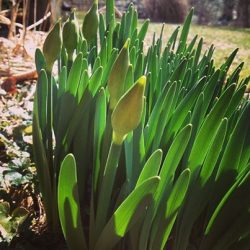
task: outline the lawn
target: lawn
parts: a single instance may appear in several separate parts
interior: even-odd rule
[[[238,55],[237,55],[232,68],[236,66],[243,61],[245,64],[240,77],[246,77],[250,75],[250,29],[246,29],[231,27],[223,27],[201,26],[192,24],[189,36],[190,41],[194,36],[198,34],[199,38],[203,37],[204,41],[204,52],[212,43],[215,47],[215,54],[214,52],[215,65],[219,67],[225,60],[227,55],[229,55],[235,48],[239,48]],[[154,31],[159,35],[161,31],[162,24],[158,23],[154,23],[149,25],[149,30],[146,42],[149,43],[152,39],[152,35]],[[164,41],[166,41],[178,25],[174,24],[165,24],[164,33]]]

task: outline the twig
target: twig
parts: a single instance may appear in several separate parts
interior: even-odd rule
[[[44,15],[45,17],[50,11],[50,15],[51,15],[50,8],[50,1],[48,1],[46,9]],[[44,27],[45,29],[45,22],[42,22],[39,28],[39,30],[43,30]]]
[[[8,25],[10,25],[11,22],[10,19],[0,14],[0,23]]]
[[[61,6],[62,2],[62,0],[51,0],[50,3],[51,11],[52,15],[51,16],[52,24],[55,24],[57,20],[61,15],[61,8],[58,6]]]
[[[2,15],[5,15],[11,11],[10,9],[8,9],[0,11],[1,16]]]
[[[31,25],[28,27],[27,28],[28,31],[31,30],[41,24],[47,19],[51,16],[51,12],[49,11],[44,17],[35,23]]]
[[[18,11],[19,5],[21,1],[22,0],[19,0],[16,2],[13,0],[10,2],[12,3],[11,12],[11,22],[9,26],[9,31],[8,38],[10,39],[14,37],[15,33],[15,25]]]
[[[11,3],[12,4],[11,9],[11,16],[9,28],[9,32],[8,37],[9,39],[13,38],[15,33],[16,33],[15,26],[14,24],[16,23],[17,14],[20,1],[16,2],[12,0]]]
[[[23,81],[37,79],[37,74],[36,70],[32,70],[24,73],[13,75],[12,75],[5,79],[1,86],[5,91],[11,93],[15,93],[16,91],[16,84]]]
[[[27,29],[27,21],[29,20],[27,20],[29,13],[29,0],[23,0],[23,31],[21,39],[22,39],[22,43],[23,49],[25,44],[25,40]]]
[[[37,0],[34,0],[34,11],[33,9],[34,15],[34,25],[37,21]],[[34,31],[36,31],[36,25],[34,28]]]
[[[11,24],[11,20],[3,15],[0,14],[0,23],[5,24],[9,26]],[[22,28],[23,30],[23,25],[19,23],[17,23],[13,24],[17,27]]]

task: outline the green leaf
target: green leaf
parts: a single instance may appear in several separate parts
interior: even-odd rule
[[[181,174],[177,180],[172,190],[168,200],[167,202],[166,209],[164,216],[158,225],[156,225],[158,229],[153,242],[155,242],[151,245],[151,249],[164,249],[164,247],[167,241],[173,226],[179,210],[183,202],[188,188],[190,175],[190,170],[186,168]]]
[[[58,128],[63,129],[63,133],[59,134],[63,137],[58,140],[63,145],[58,146],[55,156],[58,157],[58,160],[62,159],[68,151],[70,146],[72,145],[72,141],[77,130],[79,126],[81,120],[85,113],[89,108],[90,103],[93,98],[89,91],[85,90],[83,95],[78,105],[76,105],[76,101],[70,95],[66,96],[69,102],[65,101],[65,107],[64,112],[64,116],[67,117],[66,115],[70,115],[70,119],[64,119],[63,121],[63,112],[61,118],[62,118],[62,122],[58,124],[63,124],[70,121],[68,125],[64,127],[62,125]],[[70,110],[71,106],[68,107],[68,110],[66,107],[67,103],[69,105],[69,104],[73,106],[74,110],[74,111]]]
[[[40,72],[41,70],[46,68],[46,67],[45,63],[46,64],[44,56],[42,51],[38,48],[37,50],[36,48],[35,57],[36,68],[37,72]]]
[[[185,20],[180,37],[180,40],[178,48],[176,53],[182,53],[184,50],[186,46],[187,39],[189,32],[191,24],[193,14],[194,10],[193,8],[192,8]]]
[[[78,92],[77,96],[78,104],[79,104],[82,98],[87,87],[89,83],[89,77],[87,69],[86,71],[85,69],[82,73],[81,79],[78,87]]]
[[[187,113],[192,107],[195,103],[195,102],[201,91],[203,87],[204,81],[206,79],[202,78],[188,93],[175,110],[171,119],[169,127],[171,128],[171,130],[168,135],[168,138],[171,138],[181,127],[186,117]]]
[[[106,26],[110,28],[110,27],[114,27],[115,19],[115,15],[114,8],[115,10],[114,6],[115,6],[114,0],[106,0]]]
[[[99,56],[97,56],[94,61],[94,64],[92,70],[93,75],[97,69],[101,66],[103,66],[101,64],[101,60]]]
[[[248,128],[248,132],[245,138],[244,144],[241,156],[240,164],[238,168],[238,171],[239,173],[243,171],[246,167],[250,159],[250,133]]]
[[[151,145],[152,141],[162,137],[162,131],[163,130],[158,127],[162,126],[164,130],[167,120],[167,119],[161,120],[163,117],[168,118],[171,108],[174,96],[175,96],[177,84],[175,81],[169,88],[166,84],[164,88],[158,98],[148,120],[147,126],[144,130],[146,146],[146,151],[148,151]],[[162,120],[161,126],[158,121]],[[155,139],[153,138],[156,137]],[[158,146],[157,144],[156,147]]]
[[[221,123],[216,135],[207,154],[200,173],[201,183],[203,185],[207,182],[213,172],[213,171],[216,166],[217,161],[221,152],[223,148],[224,142],[226,136],[228,120],[225,118],[224,118]]]
[[[138,22],[138,13],[136,9],[135,8],[134,6],[133,9],[133,14],[131,24],[131,28],[130,32],[131,38],[133,34],[137,28]]]
[[[198,37],[198,35],[195,35],[195,36],[190,43],[187,48],[186,53],[192,53],[192,51],[195,45],[196,41]]]
[[[107,62],[107,40],[106,35],[103,39],[103,40],[100,51],[99,55],[100,57],[102,66],[105,67]]]
[[[169,90],[164,98],[163,102],[162,103],[162,109],[157,111],[160,113],[159,119],[154,121],[157,125],[155,132],[154,130],[153,139],[153,149],[154,149],[163,145],[165,145],[165,141],[163,137],[164,129],[166,129],[171,115],[171,111],[173,107],[173,101],[176,94],[177,83],[175,81],[169,88]]]
[[[94,163],[93,176],[94,180],[93,184],[94,186],[94,190],[97,191],[97,186],[101,162],[101,143],[103,138],[104,132],[106,125],[106,111],[107,107],[106,100],[105,90],[102,88],[99,93],[97,99],[96,103],[96,107],[94,123],[94,148],[93,152],[94,156]]]
[[[219,78],[220,74],[220,70],[216,70],[209,80],[204,89],[204,97],[203,114],[203,118],[205,115],[207,111],[208,113],[209,104],[210,106],[212,101],[213,103],[215,96],[214,95],[215,90],[218,85]]]
[[[196,134],[199,129],[202,122],[202,118],[203,118],[201,114],[204,103],[204,94],[205,93],[201,92],[197,100],[192,113],[191,116],[191,118],[189,122],[193,125],[192,132],[192,134],[186,151],[183,158],[183,165],[186,166],[188,158],[194,142]]]
[[[133,16],[133,6],[131,3],[128,8],[126,19],[125,28],[125,34],[124,32],[125,38],[127,38],[131,36],[131,24]]]
[[[217,240],[214,246],[214,250],[229,249],[230,245],[232,244],[243,238],[242,236],[249,230],[250,224],[250,217],[249,212],[242,211],[241,214],[231,221],[233,222],[228,226],[224,234]],[[238,249],[242,249],[240,246]]]
[[[95,250],[104,249],[112,249],[116,244],[129,230],[136,222],[145,212],[145,208],[152,202],[152,197],[160,181],[160,177],[153,177],[145,181],[134,190],[124,201],[118,208],[112,216],[105,227],[98,240],[95,247]]]
[[[71,70],[70,70],[67,82],[67,90],[74,96],[76,96],[77,91],[81,75],[81,70],[83,61],[83,57],[82,53],[79,53],[73,63]]]
[[[106,29],[105,24],[104,17],[102,13],[100,13],[99,16],[99,35],[101,43],[102,45],[104,40],[105,35],[105,31]]]
[[[197,48],[195,52],[195,56],[193,65],[196,67],[198,65],[200,57],[203,44],[203,39],[202,37],[199,41]]]
[[[158,205],[162,196],[164,191],[170,183],[169,183],[173,177],[185,150],[191,135],[192,128],[192,124],[189,124],[180,131],[173,142],[166,156],[164,161],[159,175],[162,181],[161,181],[156,193],[155,197],[155,201],[156,201]]]
[[[41,70],[38,76],[37,87],[37,107],[39,123],[42,134],[45,134],[46,136],[47,118],[47,111],[46,106],[47,108],[48,89],[48,82],[47,75],[45,71],[46,70]],[[46,137],[43,138],[44,142],[44,146],[45,145]]]
[[[155,216],[157,213],[161,202],[165,202],[164,197],[166,192],[170,190],[173,180],[176,169],[182,157],[188,143],[191,133],[192,125],[188,125],[184,127],[176,137],[169,150],[166,156],[160,171],[160,175],[161,181],[158,187],[154,196],[154,202],[155,200],[154,206],[150,207],[147,213],[147,215],[143,223],[142,231],[140,236],[139,249],[145,249],[149,236],[151,225]]]
[[[121,150],[122,145],[113,143],[112,141],[109,151],[108,157],[106,162],[104,171],[103,176],[100,176],[101,185],[99,190],[100,190],[98,198],[96,216],[96,237],[100,234],[104,227],[107,220],[112,194],[118,166]]]
[[[236,53],[237,55],[239,49],[237,49],[239,48],[235,49],[227,59],[225,63],[221,66],[221,76],[226,75],[226,74],[230,67],[233,61],[236,56]]]
[[[86,241],[84,235],[80,214],[80,206],[78,192],[78,188],[76,172],[76,165],[74,157],[72,154],[66,156],[61,165],[58,182],[58,203],[59,215],[63,233],[67,242],[69,249],[73,250],[78,249],[87,249]]]
[[[4,220],[7,216],[8,217],[10,213],[10,204],[8,202],[4,201],[0,203],[0,221],[1,223],[3,219]]]
[[[235,89],[235,85],[232,85],[227,89],[217,102],[214,107],[204,121],[202,126],[199,131],[194,143],[192,150],[190,154],[188,167],[189,167],[191,171],[195,170],[197,168],[201,165],[214,138],[218,129],[218,127],[226,111]]]
[[[158,175],[159,170],[161,165],[162,157],[162,150],[158,149],[151,155],[145,164],[137,181],[135,189],[137,187],[143,182],[147,179],[154,176]]]
[[[66,132],[69,128],[69,127],[72,123],[72,118],[74,115],[75,111],[77,107],[77,99],[72,94],[67,91],[61,97],[61,104],[59,112],[57,126],[55,129],[55,133],[57,141],[58,151],[62,145],[61,144],[65,136]],[[56,156],[57,154],[57,149],[56,151]]]
[[[175,70],[171,76],[169,81],[171,82],[178,81],[178,80],[182,81],[185,73],[186,72],[187,64],[187,60],[185,59],[183,60],[182,60],[178,66],[177,66]]]
[[[178,34],[180,29],[180,25],[179,27],[178,25],[170,37],[168,41],[166,49],[168,50],[168,53],[170,48],[172,45],[172,50],[174,50],[177,39]]]
[[[66,90],[67,78],[67,70],[66,66],[63,66],[61,69],[61,71],[59,77],[59,82],[58,97],[59,99],[63,94],[63,92],[64,94]]]
[[[217,179],[221,176],[226,172],[230,170],[237,170],[239,165],[240,160],[245,138],[249,130],[250,124],[250,104],[248,104],[244,110],[239,120],[236,125],[234,130],[231,135],[227,145],[225,149],[225,152],[221,161],[221,163],[218,170],[216,178]]]
[[[133,85],[135,81],[134,79],[138,79],[139,78],[135,78],[134,75],[134,69],[132,64],[130,64],[128,68],[127,74],[125,79],[124,88],[124,92],[125,92]]]
[[[106,65],[105,66],[103,73],[103,84],[105,84],[106,85],[110,72],[114,63],[116,59],[118,54],[118,50],[114,48]]]
[[[96,93],[100,87],[102,82],[103,68],[101,65],[93,74],[89,80],[89,89],[93,96],[95,96]]]
[[[144,41],[148,28],[149,24],[149,21],[150,23],[149,19],[146,19],[142,25],[140,30],[138,34],[138,38],[140,43]]]
[[[52,216],[53,210],[52,193],[52,174],[50,169],[49,166],[43,142],[41,129],[39,124],[38,109],[37,93],[36,92],[34,101],[33,124],[32,128],[33,134],[33,142],[34,158],[36,166],[37,173],[39,181],[39,184],[43,199],[47,218],[48,222],[48,225],[53,220]]]
[[[242,197],[246,197],[250,190],[249,179],[250,181],[250,177],[249,164],[248,169],[231,187],[225,194],[221,201],[219,203],[212,215],[207,225],[205,233],[206,237],[202,243],[201,249],[211,249],[211,247],[215,245],[216,242],[218,242],[222,234],[227,231],[228,227],[232,226],[232,221],[237,220],[245,211],[249,211],[249,202]]]
[[[246,85],[244,85],[240,87],[236,92],[232,98],[226,113],[227,118],[228,117],[230,117],[240,104],[240,102],[241,102],[246,90]]]
[[[29,211],[26,209],[22,207],[18,207],[14,209],[11,215],[12,216],[11,221],[14,221],[17,225],[17,227],[21,225],[26,219],[28,217]]]

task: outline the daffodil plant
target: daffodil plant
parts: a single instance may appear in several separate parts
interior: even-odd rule
[[[238,50],[233,51],[218,69],[213,60],[214,47],[204,48],[203,40],[195,36],[192,40],[188,39],[193,10],[188,15],[182,29],[176,28],[166,44],[163,40],[163,29],[158,39],[155,34],[150,45],[145,47],[145,42],[149,21],[139,24],[137,10],[131,4],[120,20],[115,20],[114,0],[106,0],[106,17],[98,13],[98,2],[94,0],[81,25],[73,12],[65,22],[59,20],[48,34],[42,50],[36,51],[36,65],[39,77],[35,96],[33,122],[33,140],[35,161],[49,229],[56,233],[62,232],[70,250],[108,250],[114,249],[151,250],[169,249],[174,250],[197,249],[203,250],[218,249],[249,249],[250,239],[250,157],[250,104],[245,91],[250,78],[241,79],[240,74],[243,62],[233,69],[232,64]]]

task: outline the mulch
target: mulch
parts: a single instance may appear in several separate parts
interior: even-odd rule
[[[49,249],[49,247],[40,248],[38,245],[48,244],[48,236],[44,236],[45,221],[44,210],[42,206],[40,194],[36,187],[38,186],[32,152],[32,123],[33,101],[36,85],[36,81],[26,81],[17,84],[15,93],[11,94],[6,92],[0,87],[0,202],[5,201],[9,202],[11,209],[21,206],[29,211],[29,216],[22,230],[13,235],[13,240],[10,245],[1,236],[1,229],[0,232],[0,249]],[[16,36],[15,40],[9,40],[0,36],[0,86],[7,77],[14,75],[28,72],[35,68],[34,57],[36,48],[42,46],[46,34],[43,32],[29,31],[26,36],[24,46],[20,45],[20,38]]]
[[[40,47],[41,49],[46,33],[38,31],[27,31],[25,41],[23,46],[19,36],[14,39],[16,40],[10,40],[1,36],[0,38],[0,83],[5,79],[3,78],[13,75],[27,72],[35,68],[34,59],[36,47]]]

